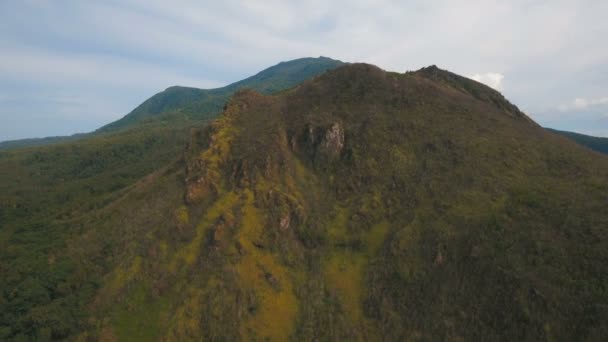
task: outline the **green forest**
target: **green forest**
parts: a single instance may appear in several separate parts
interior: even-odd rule
[[[366,340],[599,340],[608,334],[608,230],[608,158],[544,129],[493,89],[434,66],[407,73],[387,72],[370,64],[344,64],[321,58],[298,60],[258,74],[248,84],[233,86],[211,102],[209,92],[172,87],[150,99],[123,119],[82,138],[40,146],[0,150],[0,339],[20,341],[51,340],[151,341],[162,340]]]

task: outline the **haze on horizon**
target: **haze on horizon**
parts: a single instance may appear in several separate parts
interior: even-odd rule
[[[278,62],[302,57],[322,55],[348,62],[366,62],[394,71],[414,70],[433,64],[483,82],[497,89],[543,126],[608,137],[608,46],[602,42],[608,34],[608,22],[603,18],[608,9],[606,1],[463,1],[456,3],[445,0],[431,3],[423,1],[305,1],[227,1],[220,3],[189,1],[174,2],[133,0],[96,2],[28,0],[29,1],[0,2],[0,140],[61,135],[90,131],[121,117],[152,95],[172,85],[212,88],[238,81]]]

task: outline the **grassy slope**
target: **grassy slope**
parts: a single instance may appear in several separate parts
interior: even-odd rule
[[[495,339],[511,340],[598,339],[606,334],[608,257],[606,251],[608,160],[543,130],[491,89],[435,68],[403,75],[384,72],[369,65],[352,65],[335,70],[275,97],[240,91],[211,127],[192,132],[185,156],[115,195],[103,206],[95,206],[68,222],[70,234],[62,245],[36,250],[37,266],[62,265],[63,272],[53,270],[42,275],[64,277],[46,295],[24,265],[19,286],[3,283],[3,323],[18,316],[20,329],[31,337],[72,335],[110,340],[272,339],[322,340]],[[28,313],[14,315],[16,288],[30,291],[17,299],[35,302]],[[13,234],[3,247],[19,246],[27,235]],[[5,269],[15,269],[8,256],[0,265]],[[51,320],[63,316],[68,328]],[[4,326],[5,337],[15,334]]]

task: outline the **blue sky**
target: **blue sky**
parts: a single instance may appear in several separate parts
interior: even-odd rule
[[[542,125],[600,136],[608,136],[608,24],[608,2],[602,0],[562,1],[527,0],[423,1],[356,0],[344,1],[199,1],[113,0],[102,1],[2,0],[0,4],[0,140],[61,135],[90,131],[123,116],[147,98],[172,85],[213,88],[242,79],[278,62],[306,56],[327,56],[349,62],[368,62],[389,70],[402,72],[434,64],[493,86]]]

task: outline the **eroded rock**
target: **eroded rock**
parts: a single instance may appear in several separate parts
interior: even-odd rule
[[[320,126],[307,125],[304,130],[299,139],[295,139],[291,138],[291,145],[292,149],[297,148],[309,156],[314,163],[321,163],[328,160],[333,160],[340,157],[345,147],[345,132],[342,124],[337,121],[328,126]],[[299,140],[300,144],[295,141]]]
[[[344,131],[342,127],[339,123],[334,123],[325,133],[323,141],[323,147],[329,154],[334,155],[339,155],[342,151],[344,147]]]

